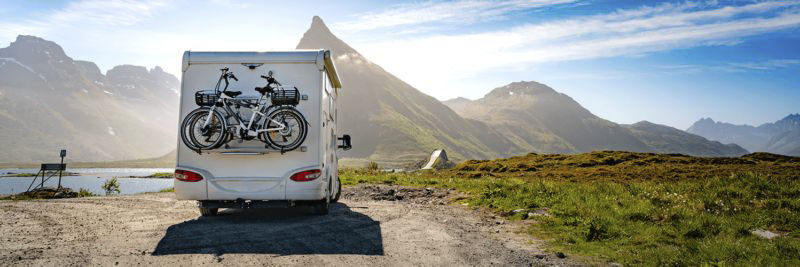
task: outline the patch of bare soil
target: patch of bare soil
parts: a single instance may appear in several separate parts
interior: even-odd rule
[[[200,217],[194,201],[175,201],[173,193],[155,193],[127,196],[0,202],[0,263],[13,266],[48,265],[192,265],[213,264],[217,265],[388,266],[449,266],[502,265],[507,266],[574,265],[569,256],[563,258],[540,250],[540,242],[517,232],[520,226],[482,212],[450,204],[448,199],[458,195],[450,190],[434,189],[420,189],[392,186],[361,185],[344,189],[341,202],[333,205],[330,214],[322,216],[311,215],[305,208],[258,210],[221,210],[217,217]]]

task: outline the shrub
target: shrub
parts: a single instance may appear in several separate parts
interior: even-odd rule
[[[95,196],[97,195],[93,193],[87,189],[83,188],[80,188],[78,194],[79,197],[88,197]]]
[[[106,195],[110,195],[115,193],[118,194],[121,192],[119,183],[116,177],[113,178],[109,180],[107,180],[101,188],[106,192]]]
[[[367,166],[367,169],[371,171],[377,171],[379,169],[379,165],[375,162],[374,161],[370,161]]]

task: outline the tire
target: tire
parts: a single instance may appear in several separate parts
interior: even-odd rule
[[[227,122],[219,111],[215,110],[212,114],[212,122],[209,136],[201,129],[199,127],[208,116],[210,108],[204,108],[199,108],[191,112],[187,115],[182,123],[181,130],[181,138],[185,145],[189,148],[196,151],[200,150],[204,150],[217,148],[228,141]],[[209,139],[213,136],[217,137],[213,140]]]
[[[331,201],[331,190],[332,186],[331,181],[329,181],[328,186],[328,190],[327,190],[325,198],[319,201],[312,206],[313,210],[313,213],[317,215],[325,215],[329,213],[329,208]]]
[[[274,122],[279,122],[289,127],[284,131],[271,131],[261,133],[267,138],[260,138],[260,139],[269,141],[266,144],[272,147],[284,151],[291,151],[298,148],[304,141],[307,135],[307,122],[303,115],[296,109],[290,106],[283,106],[274,110],[267,116],[262,129],[278,128],[280,126]],[[286,136],[295,137],[295,139],[287,139]]]
[[[199,207],[199,210],[201,214],[201,216],[206,217],[212,216],[216,216],[218,212],[218,208],[207,208]]]
[[[339,200],[341,195],[341,182],[339,178],[337,176],[337,187],[338,187],[337,191],[335,195],[331,201],[333,203],[338,203]]]
[[[192,150],[197,150],[200,148],[196,144],[192,143],[188,136],[190,135],[189,126],[188,126],[193,119],[194,121],[194,117],[198,115],[205,108],[199,108],[194,110],[187,115],[183,120],[181,124],[181,130],[180,135],[181,139],[185,146]],[[208,109],[205,109],[207,113]]]

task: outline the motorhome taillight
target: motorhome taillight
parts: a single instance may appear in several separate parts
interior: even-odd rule
[[[318,169],[311,169],[313,170],[308,170],[296,173],[290,177],[291,180],[296,181],[302,182],[315,180],[321,176],[321,171]]]
[[[175,170],[175,179],[186,182],[197,182],[202,180],[203,179],[202,175],[199,174],[191,171],[183,170]]]

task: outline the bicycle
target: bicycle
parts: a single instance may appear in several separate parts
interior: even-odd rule
[[[240,143],[246,140],[252,140],[256,138],[265,143],[265,148],[271,148],[279,150],[283,153],[297,149],[304,141],[306,137],[308,124],[305,118],[295,107],[299,102],[299,92],[296,87],[287,91],[273,76],[273,72],[269,71],[267,76],[261,75],[267,82],[266,86],[254,88],[260,95],[259,99],[247,98],[236,98],[243,93],[239,91],[227,91],[230,84],[229,78],[238,82],[238,78],[225,66],[222,71],[214,90],[202,90],[195,93],[195,102],[200,107],[189,113],[182,122],[181,131],[181,139],[187,147],[199,153],[203,150],[217,149],[223,145],[228,148],[228,143],[234,139],[238,139]],[[240,111],[242,106],[251,110],[250,119],[243,117]],[[235,125],[229,125],[231,118],[235,121]],[[225,83],[224,88],[219,90],[223,80]],[[267,97],[272,101],[267,106]]]

